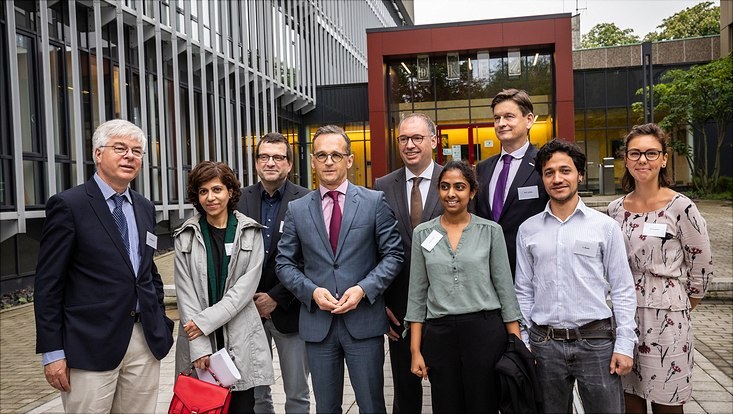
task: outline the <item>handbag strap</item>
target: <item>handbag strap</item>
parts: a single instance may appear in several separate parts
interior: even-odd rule
[[[232,388],[223,386],[219,379],[217,377],[215,373],[208,367],[206,369],[216,382],[217,385],[224,388]],[[190,376],[192,376],[193,371],[194,367],[192,364],[187,370],[184,370],[180,372],[181,375]]]

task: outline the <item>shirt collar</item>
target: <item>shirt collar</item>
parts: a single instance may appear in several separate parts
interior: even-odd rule
[[[96,171],[93,177],[95,181],[99,187],[102,194],[105,200],[108,200],[114,195],[118,193],[113,189],[99,176]],[[122,194],[126,198],[130,204],[132,204],[132,201],[128,186]]]
[[[529,141],[527,140],[522,147],[511,153],[509,153],[502,147],[500,155],[500,159],[505,154],[509,154],[515,159],[522,159],[526,153],[528,149],[529,145]]]
[[[348,187],[349,182],[350,181],[346,180],[334,190],[340,193],[345,195]],[[320,195],[322,199],[326,197],[326,195],[330,190],[329,189],[321,185],[319,185],[319,189]]]
[[[434,162],[430,162],[429,166],[418,176],[426,180],[431,180],[433,174],[434,168]],[[417,176],[411,171],[407,168],[405,166],[406,181],[410,181],[413,177]]]
[[[564,222],[568,222],[574,215],[579,214],[588,215],[589,208],[583,202],[581,197],[579,197],[577,206],[572,213],[568,217]],[[550,206],[550,201],[548,201],[544,210],[543,215],[545,219],[548,217],[552,217],[561,222],[564,221],[561,220],[552,213]]]
[[[262,188],[261,195],[263,199],[274,198],[282,198],[282,196],[284,192],[284,188],[287,180],[285,180],[281,186],[273,193],[273,196],[270,196],[266,189],[262,185],[261,188]]]

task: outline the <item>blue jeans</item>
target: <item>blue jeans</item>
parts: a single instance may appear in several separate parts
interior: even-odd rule
[[[625,410],[621,380],[619,376],[610,374],[610,364],[614,347],[614,340],[608,339],[552,340],[533,328],[530,331],[530,341],[531,349],[537,360],[536,372],[542,388],[544,413],[572,413],[573,385],[576,380],[585,411],[591,413],[623,413]]]

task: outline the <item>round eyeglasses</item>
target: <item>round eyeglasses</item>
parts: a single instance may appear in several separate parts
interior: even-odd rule
[[[408,140],[412,140],[413,144],[416,145],[420,145],[426,137],[427,138],[432,138],[432,136],[425,136],[418,134],[417,135],[409,136],[402,135],[397,137],[397,141],[398,141],[400,145],[406,145],[408,141]]]
[[[626,156],[629,160],[636,161],[640,159],[643,154],[648,161],[653,161],[659,158],[663,151],[659,150],[648,150],[643,152],[638,150],[630,150],[626,152]]]
[[[113,148],[114,153],[121,156],[125,156],[129,151],[134,158],[140,159],[144,156],[145,152],[139,147],[132,148],[122,145],[115,145],[109,146],[100,146],[100,148]]]
[[[338,163],[344,159],[344,157],[346,157],[350,155],[351,154],[334,153],[328,154],[330,153],[323,153],[322,152],[314,154],[314,156],[318,161],[322,163],[326,163],[328,158],[330,157],[333,163]]]

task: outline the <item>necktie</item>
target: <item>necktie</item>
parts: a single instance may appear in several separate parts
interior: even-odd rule
[[[124,201],[124,196],[118,194],[114,194],[113,199],[115,205],[114,209],[112,213],[116,224],[120,233],[124,245],[129,256],[130,249],[130,245],[129,240],[127,223],[125,215],[122,209],[122,205]]]
[[[503,162],[503,166],[496,184],[494,192],[492,208],[492,217],[495,222],[498,222],[502,212],[504,204],[504,195],[506,188],[510,166],[513,157],[506,153],[502,158]]]
[[[330,191],[326,194],[333,199],[333,208],[329,226],[329,239],[334,255],[336,254],[338,243],[339,234],[341,225],[342,218],[342,214],[338,199],[339,191]]]
[[[422,177],[413,177],[412,180],[413,183],[411,191],[410,204],[410,214],[411,224],[413,229],[420,223],[423,210],[422,197],[419,187]]]

